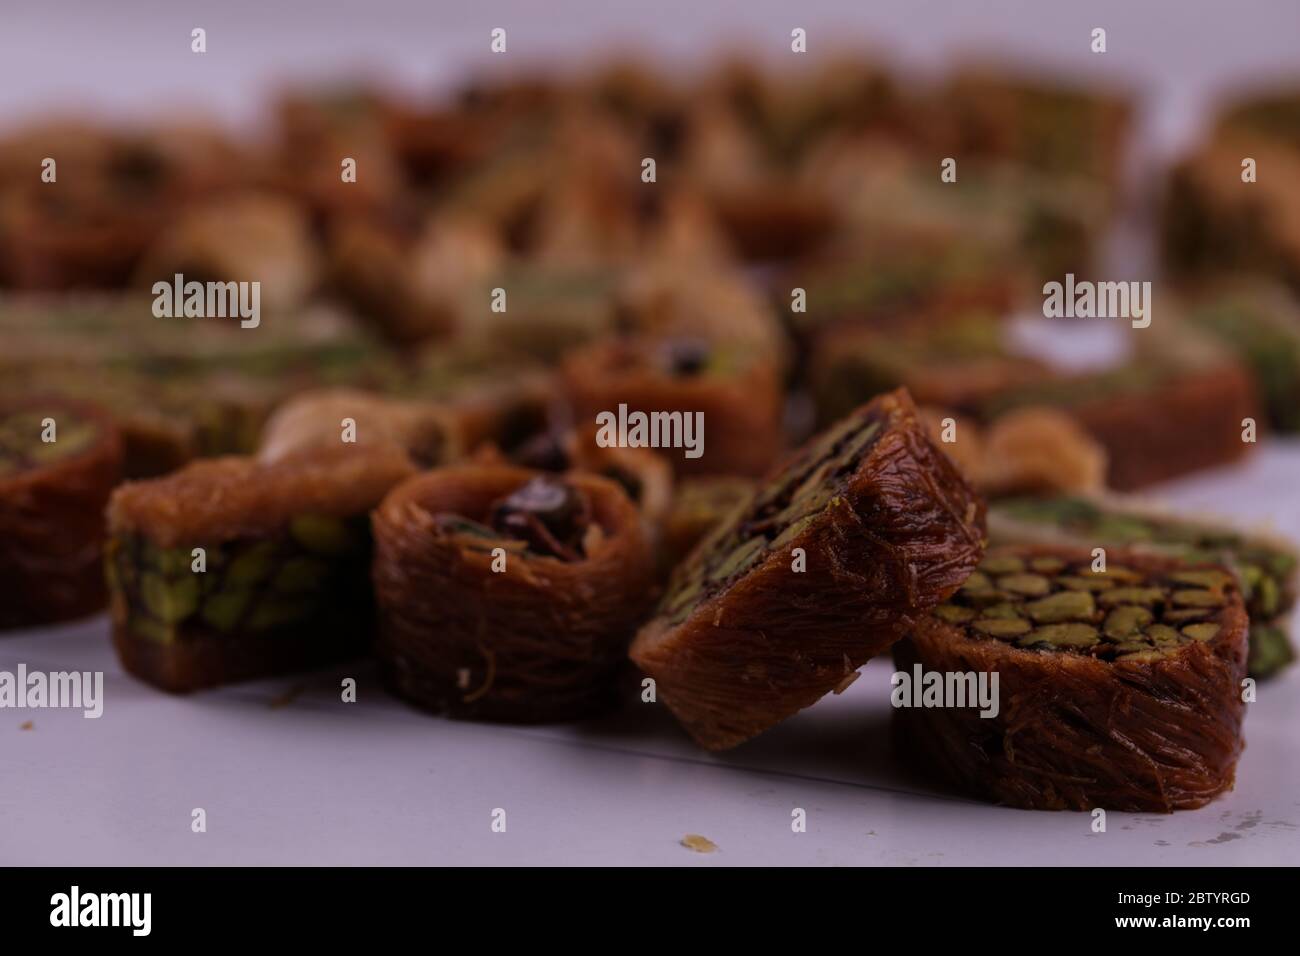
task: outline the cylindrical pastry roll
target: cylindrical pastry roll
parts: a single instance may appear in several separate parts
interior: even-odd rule
[[[615,700],[615,678],[629,639],[652,599],[652,560],[636,507],[614,482],[574,473],[561,477],[504,465],[465,465],[438,469],[405,483],[388,496],[373,518],[376,548],[373,576],[382,619],[378,652],[395,692],[421,706],[457,717],[527,722],[575,719],[606,708]]]

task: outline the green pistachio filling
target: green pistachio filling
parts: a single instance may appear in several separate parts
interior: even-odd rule
[[[256,538],[242,538],[217,544],[199,544],[161,548],[142,535],[121,535],[109,541],[106,558],[109,586],[125,600],[128,631],[136,636],[163,643],[215,636],[268,634],[279,629],[338,624],[338,620],[353,620],[369,606],[368,576],[370,537],[367,517],[339,518],[323,515],[299,515],[281,530]],[[195,548],[203,548],[204,570],[196,570]]]
[[[1232,575],[1215,568],[1147,574],[1117,565],[1104,572],[1093,572],[1089,563],[1068,564],[1059,558],[992,554],[987,558],[956,594],[932,613],[942,621],[964,629],[971,639],[993,639],[1040,651],[1082,654],[1109,661],[1152,661],[1176,652],[1187,644],[1212,642],[1221,632],[1220,616],[1236,583]]]
[[[761,562],[770,551],[785,548],[829,506],[842,499],[845,486],[882,433],[887,423],[875,412],[866,415],[850,416],[820,435],[769,484],[730,514],[688,561],[678,567],[659,610],[673,624],[682,622],[696,605],[722,591]]]
[[[1146,516],[1127,510],[1111,509],[1102,504],[1083,497],[1061,496],[1056,497],[1004,499],[993,506],[991,527],[994,543],[1013,544],[1033,539],[1032,528],[1061,533],[1071,542],[1090,547],[1136,547],[1196,564],[1211,563],[1224,564],[1236,574],[1251,618],[1266,622],[1289,608],[1294,598],[1294,576],[1297,566],[1297,554],[1282,546],[1226,528],[1166,517]],[[996,519],[1001,515],[1028,529],[1022,534]],[[1202,572],[1188,572],[1195,577]]]

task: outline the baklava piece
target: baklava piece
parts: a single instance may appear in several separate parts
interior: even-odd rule
[[[123,485],[110,500],[107,558],[115,648],[126,670],[167,691],[182,692],[320,666],[363,652],[374,631],[374,604],[369,574],[371,555],[369,513],[389,489],[415,471],[404,451],[379,445],[372,448],[312,449],[270,464],[236,456],[196,462],[166,477]]]
[[[94,406],[66,399],[32,399],[0,402],[0,629],[41,625],[88,615],[103,608],[106,597],[103,579],[104,507],[113,488],[121,479],[122,444],[112,420]]]
[[[435,470],[401,485],[387,497],[373,518],[376,547],[373,575],[382,620],[378,651],[389,683],[399,695],[427,709],[463,718],[520,722],[568,721],[607,710],[617,702],[616,679],[630,638],[652,601],[652,559],[636,507],[615,482],[584,474],[553,475],[505,465],[463,465]]]
[[[984,506],[950,461],[931,443],[908,395],[902,390],[879,397],[816,437],[765,479],[757,493],[714,531],[676,571],[655,618],[641,630],[631,649],[632,660],[657,683],[658,694],[700,745],[718,751],[743,742],[851,681],[857,668],[904,635],[917,618],[950,595],[972,572],[984,548]]]
[[[393,398],[351,389],[334,389],[301,393],[283,404],[271,416],[263,429],[258,456],[264,462],[274,462],[308,449],[342,447],[345,443],[360,446],[386,446],[404,451],[417,468],[428,468],[447,463],[458,457],[462,451],[456,416],[450,410],[435,403]]]
[[[726,474],[757,476],[767,470],[780,455],[782,444],[782,385],[778,366],[770,356],[746,348],[685,337],[628,337],[597,343],[567,355],[561,372],[576,420],[583,428],[597,424],[597,416],[608,414],[628,423],[627,434],[618,439],[654,448],[671,463],[677,475]],[[645,416],[645,427],[638,434],[632,416]]]
[[[1179,517],[1149,506],[1116,498],[1063,495],[1048,497],[1018,497],[996,502],[989,511],[990,539],[996,544],[1048,543],[1090,547],[1119,547],[1136,552],[1162,555],[1189,562],[1221,564],[1234,572],[1251,620],[1249,671],[1252,677],[1271,677],[1295,659],[1284,625],[1296,599],[1298,559],[1294,547],[1267,534],[1245,532],[1217,521]]]
[[[981,716],[981,708],[950,706],[900,707],[894,713],[896,741],[906,757],[950,784],[987,799],[1019,808],[1161,812],[1200,807],[1231,787],[1242,746],[1242,680],[1246,676],[1247,616],[1234,576],[1223,568],[1116,551],[1106,555],[1106,570],[1094,572],[1091,552],[1068,547],[993,550],[954,596],[921,621],[894,649],[895,665],[905,673],[997,675],[997,715]]]

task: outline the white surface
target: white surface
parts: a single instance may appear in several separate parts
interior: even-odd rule
[[[1170,815],[1111,813],[1107,833],[1093,834],[1089,814],[1028,812],[994,807],[930,790],[897,767],[888,744],[888,662],[876,660],[854,685],[730,754],[714,757],[694,748],[659,705],[631,704],[623,715],[580,726],[521,728],[455,722],[414,711],[384,696],[369,665],[298,679],[265,682],[182,698],[166,696],[123,674],[113,658],[103,618],[43,633],[0,638],[0,670],[104,669],[105,715],[93,721],[76,712],[0,710],[0,864],[899,864],[1083,864],[1087,865],[1290,864],[1300,862],[1300,767],[1295,740],[1300,723],[1300,669],[1260,687],[1260,701],[1250,706],[1236,790],[1203,809]],[[1162,497],[1170,503],[1233,513],[1300,539],[1300,509],[1293,487],[1300,470],[1300,445],[1265,447],[1246,465],[1184,482]],[[720,851],[703,856],[678,845],[688,832],[713,839]],[[356,705],[339,701],[339,680],[355,674],[361,691]],[[191,810],[207,811],[208,833],[190,832]],[[791,832],[791,810],[807,810],[807,833]],[[507,832],[490,831],[493,809],[506,809]],[[295,686],[304,692],[281,707],[271,704]]]

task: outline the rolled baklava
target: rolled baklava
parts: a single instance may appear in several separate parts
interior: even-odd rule
[[[373,518],[376,547],[373,575],[382,625],[377,648],[388,681],[398,694],[427,709],[463,718],[524,722],[570,720],[600,712],[617,702],[616,677],[629,640],[653,598],[652,559],[638,510],[622,489],[611,480],[579,473],[553,475],[507,465],[456,465],[429,472],[398,487],[384,501]]]

